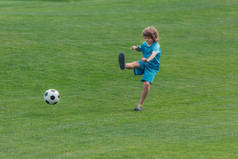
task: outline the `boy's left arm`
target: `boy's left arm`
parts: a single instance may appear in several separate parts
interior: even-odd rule
[[[146,59],[147,58],[142,58],[142,60],[141,58],[142,62],[148,62],[152,60],[153,58],[154,60],[154,58],[157,54],[157,52],[152,52],[151,56],[150,57]]]

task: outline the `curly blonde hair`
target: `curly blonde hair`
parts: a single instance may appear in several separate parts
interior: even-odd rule
[[[159,33],[155,27],[154,26],[150,26],[146,28],[145,28],[142,33],[142,36],[145,37],[151,37],[153,40],[155,42],[159,40]]]

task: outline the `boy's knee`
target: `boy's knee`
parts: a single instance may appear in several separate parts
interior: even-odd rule
[[[145,88],[146,87],[150,87],[150,82],[146,81],[144,83]]]

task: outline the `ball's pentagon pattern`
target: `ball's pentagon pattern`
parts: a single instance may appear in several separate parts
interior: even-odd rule
[[[60,98],[59,92],[57,90],[53,89],[48,89],[44,94],[44,99],[46,103],[52,105],[57,104]]]

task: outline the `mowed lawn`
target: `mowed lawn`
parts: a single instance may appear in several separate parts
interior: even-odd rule
[[[98,0],[0,0],[0,159],[7,159],[238,159],[238,4],[238,0]],[[142,44],[143,40],[141,33],[144,28],[151,25],[155,26],[160,32],[160,43],[162,51],[161,62],[161,69],[154,81],[142,112],[134,112],[133,109],[137,104],[141,94],[142,84],[140,76],[134,76],[131,70],[120,71],[117,58],[120,51],[125,53],[127,62],[138,60],[142,57],[140,53],[130,50],[130,46]],[[43,99],[44,91],[50,88],[57,89],[61,95],[61,101],[56,105],[47,105]]]

